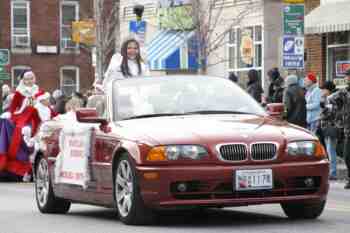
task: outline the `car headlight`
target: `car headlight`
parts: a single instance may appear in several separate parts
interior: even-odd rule
[[[149,152],[147,156],[147,160],[150,161],[163,161],[170,160],[187,159],[198,160],[208,155],[208,153],[204,147],[196,145],[169,145],[167,146],[160,146],[152,148]]]
[[[288,143],[287,148],[287,153],[292,156],[313,156],[321,158],[324,158],[326,155],[325,151],[323,147],[319,141],[296,141],[298,142],[294,142]]]

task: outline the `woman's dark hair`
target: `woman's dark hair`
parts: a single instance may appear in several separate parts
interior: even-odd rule
[[[248,85],[259,81],[259,74],[257,70],[253,69],[252,69],[248,71]]]
[[[278,68],[277,67],[273,67],[275,68],[270,69],[267,73],[271,80],[274,81],[280,77],[280,73]]]
[[[330,92],[334,92],[336,88],[336,85],[331,81],[325,81],[321,88],[322,89],[326,89],[330,91]]]
[[[132,38],[131,39],[127,39],[127,40],[123,42],[121,49],[122,61],[121,67],[121,71],[124,76],[132,76],[129,69],[128,62],[127,50],[129,43],[130,43],[134,42],[136,45],[139,52],[138,53],[136,56],[136,62],[138,66],[138,73],[140,76],[141,72],[141,65],[142,59],[140,55],[140,47],[138,41]]]

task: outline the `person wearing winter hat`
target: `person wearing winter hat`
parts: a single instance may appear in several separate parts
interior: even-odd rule
[[[56,116],[57,115],[59,115],[51,109],[50,104],[50,93],[46,92],[37,97],[37,102],[35,106],[35,107],[37,110],[42,123],[49,120]]]
[[[288,75],[285,81],[285,89],[283,94],[284,112],[284,119],[285,119],[289,122],[305,128],[306,126],[306,104],[303,92],[303,90],[298,84],[298,77],[295,75]]]
[[[331,162],[330,166],[330,170],[329,179],[332,180],[337,180],[337,153],[336,149],[338,137],[338,129],[336,126],[336,109],[329,103],[328,98],[336,89],[336,87],[332,81],[325,81],[321,88],[322,93],[321,104],[320,124],[322,132],[322,135],[324,139],[325,147],[329,156],[330,162]]]
[[[313,73],[309,73],[305,78],[304,80],[304,84],[306,89],[305,97],[306,101],[307,117],[307,128],[312,132],[315,134],[319,125],[319,121],[321,110],[320,104],[321,100],[321,91],[319,87],[318,88],[317,78],[315,74]]]

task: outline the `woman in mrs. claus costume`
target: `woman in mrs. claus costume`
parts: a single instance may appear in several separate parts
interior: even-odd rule
[[[4,171],[19,176],[24,176],[27,172],[31,170],[31,165],[29,161],[29,153],[24,143],[22,134],[26,134],[31,136],[35,135],[40,122],[40,118],[38,112],[34,107],[36,97],[43,93],[35,83],[35,74],[31,71],[27,71],[22,74],[22,78],[16,90],[8,112],[6,118],[8,118],[12,124],[10,125],[6,123],[6,119],[2,121],[1,127],[0,143],[3,150],[7,147],[7,154],[0,150],[0,171]],[[4,135],[6,128],[7,135]]]

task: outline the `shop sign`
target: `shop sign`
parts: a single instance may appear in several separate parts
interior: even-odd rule
[[[240,44],[240,53],[242,62],[248,65],[252,65],[253,64],[254,52],[254,47],[252,31],[247,29],[245,30],[243,30],[241,39]]]
[[[287,69],[303,69],[304,67],[304,37],[287,36],[283,36],[283,51],[282,66]]]
[[[8,49],[0,49],[0,66],[8,65],[10,62],[10,54]]]
[[[350,61],[336,61],[336,76],[345,76],[345,74],[348,69],[350,69]]]
[[[76,21],[72,22],[72,41],[76,43],[81,43],[85,44],[89,46],[93,46],[95,44],[96,40],[96,22],[93,20],[88,19],[90,20],[82,21]]]
[[[146,21],[139,21],[133,20],[129,22],[129,31],[139,43],[141,48],[142,47],[143,47],[145,43],[145,39],[146,25]]]
[[[303,35],[304,33],[304,18],[305,8],[303,4],[289,4],[284,6],[283,13],[283,19],[284,35]]]

